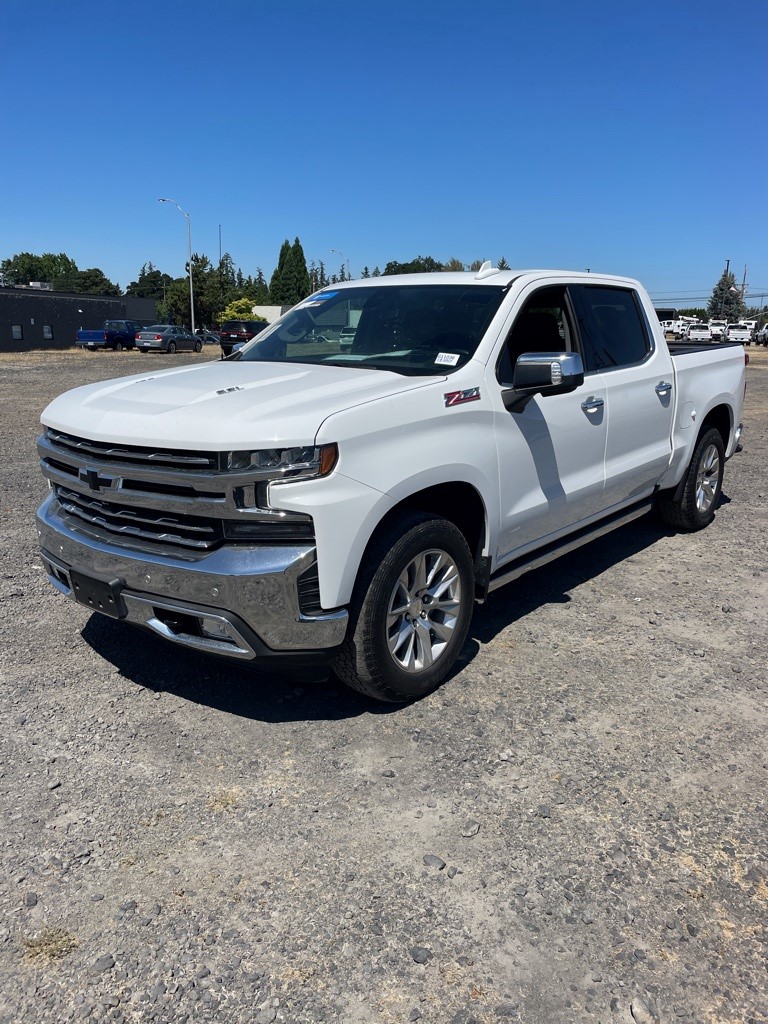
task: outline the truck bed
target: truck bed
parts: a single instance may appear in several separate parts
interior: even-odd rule
[[[684,343],[680,342],[668,341],[667,343],[670,353],[673,357],[688,354],[727,348],[742,347],[741,342],[716,342],[712,343],[702,342],[688,342]]]

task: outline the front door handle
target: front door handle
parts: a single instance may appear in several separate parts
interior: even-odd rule
[[[671,392],[672,388],[672,384],[663,381],[656,385],[655,389],[656,393],[662,396],[666,396]]]
[[[604,402],[603,399],[592,397],[581,403],[581,407],[585,412],[590,413],[596,412],[604,406]]]

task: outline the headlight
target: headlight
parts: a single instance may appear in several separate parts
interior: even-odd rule
[[[326,476],[333,470],[338,458],[338,448],[336,444],[328,444],[316,447],[299,447],[284,449],[266,449],[251,451],[234,451],[226,453],[226,467],[229,471],[241,473],[251,471],[257,474],[260,478],[273,481],[302,479]]]

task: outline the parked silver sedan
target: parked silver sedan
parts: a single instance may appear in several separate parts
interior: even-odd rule
[[[162,351],[172,354],[180,350],[188,350],[198,352],[202,350],[202,339],[193,335],[190,331],[183,327],[159,324],[146,327],[135,335],[135,346],[140,352],[157,351]]]

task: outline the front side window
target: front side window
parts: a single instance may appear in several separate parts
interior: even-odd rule
[[[51,325],[43,325],[43,340],[49,341],[53,339],[53,329]]]
[[[601,371],[642,362],[651,350],[649,337],[635,293],[629,289],[587,285],[580,285],[570,288],[577,307],[579,329],[584,349],[585,371]]]
[[[11,329],[12,333],[12,340],[17,341],[23,340],[23,326],[19,324],[14,324]]]
[[[539,289],[529,298],[515,319],[504,345],[497,369],[498,381],[509,385],[513,379],[514,366],[519,356],[524,353],[560,353],[570,351],[574,348],[574,334],[566,294],[566,286],[555,286]]]
[[[383,369],[406,375],[425,375],[449,373],[463,365],[471,358],[505,294],[504,286],[495,285],[414,285],[363,286],[336,290],[331,287],[306,299],[274,324],[259,333],[238,357],[246,361],[264,360],[293,363],[327,364],[365,369]],[[355,327],[353,336],[342,330]]]

